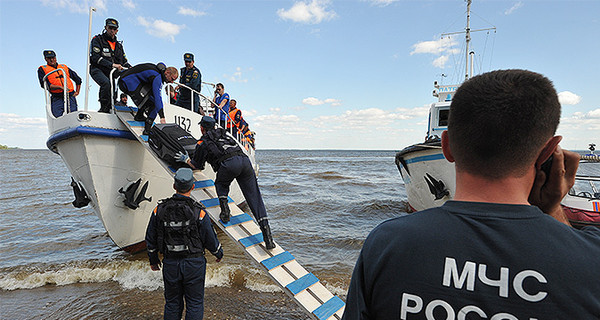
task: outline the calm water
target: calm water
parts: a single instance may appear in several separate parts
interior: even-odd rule
[[[150,271],[145,253],[131,255],[118,250],[107,235],[100,221],[90,208],[75,209],[70,203],[73,199],[69,173],[59,156],[45,150],[10,150],[0,152],[0,256],[0,319],[154,319],[162,317],[163,292],[161,272]],[[292,253],[305,268],[319,277],[330,291],[344,299],[352,270],[364,239],[370,230],[384,220],[406,213],[406,196],[400,176],[395,166],[393,151],[260,151],[256,153],[260,167],[259,182],[270,219],[273,235],[277,243]],[[218,236],[225,246],[225,257],[219,265],[208,255],[205,319],[309,319],[306,315],[219,230]]]

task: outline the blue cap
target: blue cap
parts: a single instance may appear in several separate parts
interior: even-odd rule
[[[191,53],[185,53],[184,56],[184,61],[189,62],[193,62],[194,60],[194,55]]]
[[[105,26],[118,28],[119,27],[118,22],[116,19],[112,18],[109,18],[105,20]]]
[[[191,189],[193,185],[195,180],[194,178],[192,169],[188,168],[181,168],[176,171],[176,173],[174,179],[175,188],[179,191],[186,191]]]
[[[201,126],[207,129],[212,129],[215,127],[216,121],[213,117],[209,116],[203,116],[200,122],[199,123]]]

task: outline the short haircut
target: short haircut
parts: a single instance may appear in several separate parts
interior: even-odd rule
[[[175,78],[178,78],[179,76],[178,70],[174,67],[167,67],[165,71],[169,71]]]
[[[448,142],[456,163],[457,170],[493,179],[511,176],[522,176],[536,160],[542,147],[555,133],[560,120],[561,108],[556,91],[551,81],[540,74],[525,70],[498,70],[473,77],[465,82],[459,87],[452,100],[449,117],[448,132]]]
[[[121,93],[120,96],[121,99],[124,98],[128,97],[127,96],[125,93]]]
[[[174,189],[179,193],[186,193],[192,189],[194,185],[193,184],[188,188],[184,188],[180,186],[177,185],[177,183],[174,184]],[[182,190],[185,189],[187,190]]]
[[[224,85],[222,83],[218,83],[217,82],[216,87],[220,87],[224,89]]]

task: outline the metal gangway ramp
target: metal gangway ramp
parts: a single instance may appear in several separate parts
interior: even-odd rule
[[[219,220],[220,207],[213,180],[207,178],[202,171],[194,170],[195,188],[190,194],[193,199],[203,204],[214,225],[218,226],[228,236],[263,270],[267,273],[278,286],[310,315],[312,319],[327,320],[341,319],[344,310],[345,304],[340,298],[329,292],[316,276],[302,267],[291,253],[285,250],[278,244],[270,251],[266,250],[260,228],[252,216],[244,212],[229,197],[229,204],[231,211],[231,219],[227,224]],[[146,149],[173,176],[175,170],[162,160],[149,148],[147,135],[142,135],[144,127],[144,122],[134,121],[133,117],[138,108],[115,106],[115,114]]]

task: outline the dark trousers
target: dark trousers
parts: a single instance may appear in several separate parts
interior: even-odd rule
[[[235,178],[237,181],[249,207],[258,223],[262,226],[261,221],[266,220],[267,214],[252,165],[248,157],[244,155],[238,155],[225,160],[221,164],[216,176],[215,185],[216,191],[218,196],[228,196],[230,185]]]
[[[192,108],[191,99],[182,99],[180,96],[175,103],[176,105],[188,110],[192,110],[197,113],[199,113],[199,97],[195,97],[194,99],[193,110]]]
[[[186,320],[199,320],[203,319],[205,277],[206,269],[206,257],[202,257],[175,259],[166,257],[163,261],[163,266],[164,294],[165,298],[164,319],[181,319],[184,307],[184,299],[185,297]]]
[[[65,109],[64,106],[64,94],[53,94],[51,97],[51,110],[54,117],[59,117],[63,115]],[[74,97],[74,92],[70,92],[68,99],[68,112],[72,112],[77,111],[77,103],[75,95]]]
[[[110,91],[111,85],[109,78],[103,71],[95,67],[91,67],[90,74],[93,80],[100,86],[99,95],[100,108],[99,112],[110,113],[111,109],[111,105],[110,98],[111,100],[111,95]],[[118,76],[118,74],[115,70],[114,77]],[[113,87],[116,92],[116,87],[113,82]],[[116,93],[112,96],[116,97]]]

